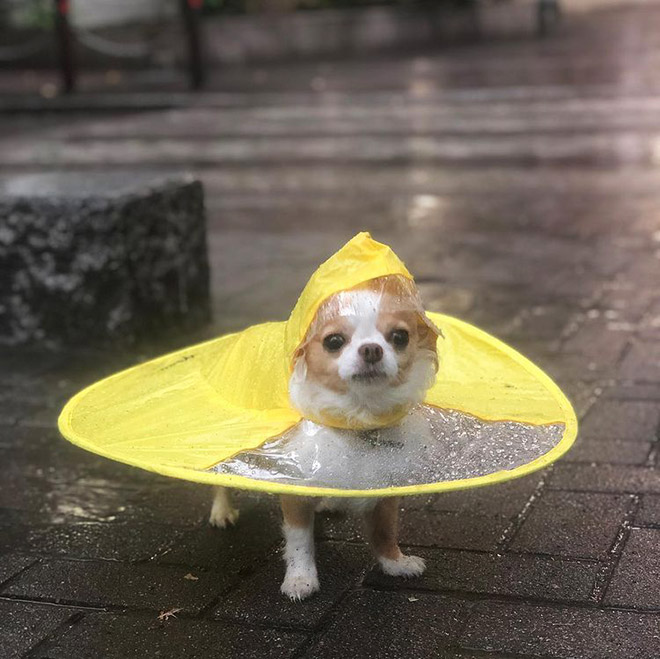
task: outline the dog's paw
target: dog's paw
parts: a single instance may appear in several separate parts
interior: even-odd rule
[[[318,591],[320,587],[317,574],[315,572],[303,573],[292,573],[287,571],[285,578],[280,588],[281,592],[293,601],[300,601],[310,596],[314,593]]]
[[[239,517],[239,510],[233,507],[221,506],[215,506],[214,504],[209,517],[209,524],[214,527],[223,529],[236,523]]]
[[[391,576],[409,578],[420,576],[426,569],[425,561],[420,557],[403,555],[396,559],[379,558],[379,563],[384,573]]]

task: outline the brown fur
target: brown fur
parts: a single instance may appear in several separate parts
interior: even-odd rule
[[[314,523],[315,499],[307,497],[287,495],[281,495],[280,499],[284,522],[290,526],[300,528],[306,528]]]
[[[367,535],[375,555],[384,558],[395,560],[403,556],[398,544],[398,523],[399,499],[392,497],[379,500],[375,507],[365,515]]]
[[[398,516],[399,500],[393,496],[379,500],[373,508],[368,510],[364,516],[367,536],[375,556],[395,560],[402,556],[397,537],[398,531]],[[284,522],[289,526],[299,528],[308,528],[314,524],[315,508],[317,500],[309,497],[286,495],[281,495],[280,499]]]
[[[420,305],[414,284],[395,276],[390,276],[371,281],[357,288],[383,292],[383,297],[377,327],[385,337],[398,328],[407,330],[411,340],[405,349],[398,351],[399,374],[392,387],[405,381],[418,349],[432,350],[437,355],[436,343],[439,332],[422,312],[413,310]],[[341,352],[329,353],[323,348],[323,339],[330,334],[341,333],[350,340],[353,330],[351,323],[337,314],[337,297],[333,296],[321,305],[307,336],[295,355],[296,360],[304,356],[308,372],[313,379],[323,386],[338,393],[346,393],[348,384],[338,376],[336,359]]]
[[[299,356],[304,355],[308,371],[315,381],[327,388],[338,393],[345,393],[349,385],[341,379],[337,371],[336,356],[325,351],[322,344],[323,338],[332,333],[340,333],[350,336],[352,329],[350,323],[344,318],[339,317],[322,324],[318,322],[316,331],[309,336]]]

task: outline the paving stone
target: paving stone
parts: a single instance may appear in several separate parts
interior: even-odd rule
[[[660,618],[656,615],[617,611],[607,611],[583,608],[552,607],[523,604],[503,604],[494,602],[478,604],[469,619],[461,640],[461,645],[471,649],[557,659],[620,659],[631,657],[638,659],[656,659],[660,632]]]
[[[115,487],[137,487],[144,486],[156,488],[166,488],[172,485],[171,479],[142,469],[111,460],[82,449],[58,437],[56,441],[49,445],[48,450],[44,457],[49,463],[49,478],[54,482],[69,482],[88,483],[96,486]]]
[[[64,402],[51,400],[40,403],[36,402],[14,402],[11,406],[11,410],[14,414],[16,419],[16,424],[25,427],[52,429],[57,427],[57,420]]]
[[[225,529],[217,529],[206,524],[196,529],[186,532],[178,538],[175,544],[155,559],[160,563],[172,564],[222,570],[228,586],[266,561],[275,549],[282,544],[281,517],[273,499],[261,497],[239,507],[240,517],[236,525]]]
[[[660,471],[651,468],[617,465],[603,465],[560,464],[553,471],[547,486],[550,489],[596,492],[660,493]]]
[[[38,548],[40,554],[81,558],[132,561],[147,560],[161,553],[176,542],[181,533],[181,529],[163,525],[133,523],[108,523],[84,522],[76,524],[65,524],[30,527],[26,535],[26,547]]]
[[[31,517],[46,524],[57,524],[89,522],[117,522],[127,521],[128,512],[137,511],[129,502],[131,498],[136,496],[135,489],[128,487],[124,488],[99,486],[86,482],[81,483],[61,482],[54,483],[34,477],[22,480],[29,485],[22,497],[9,491],[12,485],[19,482],[19,476],[12,474],[9,480],[9,485],[0,495],[0,502],[3,507],[26,511]],[[150,517],[144,514],[145,520],[159,522],[170,522],[161,518],[155,514]],[[137,513],[133,519],[141,523],[144,521]],[[179,526],[184,526],[185,517],[179,520]]]
[[[36,561],[33,557],[10,554],[6,554],[1,556],[0,557],[0,585]]]
[[[114,514],[118,522],[142,522],[187,527],[199,525],[207,520],[210,512],[213,496],[212,488],[203,485],[171,479],[171,486],[164,488],[141,487],[137,490],[132,490],[127,493],[118,511]]]
[[[586,416],[580,430],[583,437],[600,439],[604,438],[626,440],[654,441],[657,437],[660,420],[660,409],[657,403],[644,401],[621,401],[599,400],[592,407]]]
[[[511,521],[507,516],[449,512],[421,513],[417,511],[411,511],[403,516],[400,527],[400,541],[404,544],[420,546],[441,547],[490,551],[495,549]]]
[[[641,321],[654,296],[653,291],[642,288],[639,284],[631,281],[619,272],[614,280],[605,283],[603,290],[603,297],[599,300],[600,306],[605,309],[605,315],[610,317],[615,322],[625,319],[636,323]]]
[[[3,382],[15,385],[13,376],[17,376],[21,379],[28,378],[42,378],[51,372],[63,366],[67,359],[65,355],[60,352],[52,351],[46,351],[42,349],[22,348],[18,351],[15,347],[10,348],[3,345],[0,349],[0,361],[3,365]]]
[[[646,342],[634,344],[621,365],[620,373],[623,378],[636,381],[658,382],[660,379],[660,341]]]
[[[522,309],[512,320],[508,335],[529,338],[536,338],[551,341],[558,337],[569,322],[572,315],[572,308],[561,304],[542,304]]]
[[[641,497],[641,503],[634,521],[636,525],[647,526],[660,526],[660,496],[647,494]]]
[[[305,653],[305,657],[317,659],[331,659],[355,656],[364,659],[399,659],[403,657],[418,658],[436,656],[452,639],[457,632],[466,607],[462,601],[433,595],[419,594],[413,597],[400,593],[369,591],[359,591],[352,594],[343,602],[332,624],[315,645]]]
[[[642,320],[639,327],[638,338],[643,341],[651,341],[656,342],[660,341],[660,302],[656,301]]]
[[[82,482],[52,482],[47,474],[32,471],[29,465],[22,462],[14,465],[8,465],[3,477],[3,487],[0,491],[0,508],[25,511],[33,517],[38,515],[41,522],[57,524],[67,522],[72,523],[84,521],[107,521],[117,518],[132,490],[128,488],[108,487],[108,482],[99,484],[86,480]],[[8,453],[13,453],[13,449],[6,451],[0,450],[0,460]]]
[[[73,483],[98,487],[118,487],[123,488],[144,486],[169,488],[173,483],[171,479],[143,470],[116,462],[79,448],[62,439],[55,429],[22,428],[18,426],[11,433],[11,444],[0,449],[7,458],[6,471],[14,472],[24,477],[33,477],[52,485],[64,483]],[[29,442],[23,439],[30,437]]]
[[[349,515],[342,512],[337,513],[316,515],[315,526],[315,533],[317,540],[323,540],[327,539],[337,541],[362,542],[366,543],[366,536],[364,532],[364,527],[362,519],[358,516]],[[405,516],[407,512],[400,513],[401,517]]]
[[[225,579],[221,573],[196,571],[194,575],[198,577],[196,581],[183,578],[189,571],[183,568],[147,564],[133,565],[122,563],[102,561],[71,561],[54,559],[44,561],[31,567],[2,589],[2,594],[27,599],[50,601],[55,603],[94,606],[115,606],[157,610],[177,607],[186,611],[186,615],[193,615],[211,604],[222,590]]]
[[[630,533],[605,595],[604,604],[623,606],[630,608],[640,608],[660,609],[660,590],[658,586],[658,576],[660,572],[660,529],[631,529]]]
[[[465,650],[455,650],[453,649],[448,651],[443,659],[527,659],[521,655],[516,654],[516,655],[509,653],[489,652]]]
[[[321,590],[311,598],[302,602],[291,602],[279,591],[284,575],[284,564],[280,555],[252,576],[241,581],[237,588],[223,598],[213,614],[215,618],[231,619],[251,625],[274,625],[306,629],[315,627],[341,597],[358,583],[373,562],[373,558],[367,548],[341,544],[342,543],[317,543],[317,564]]]
[[[559,386],[569,399],[579,420],[583,419],[590,408],[601,394],[604,388],[600,385],[592,382],[583,382],[578,380],[574,381],[558,382]]]
[[[375,565],[365,578],[365,585],[387,590],[404,589],[439,591],[457,591],[471,593],[524,597],[537,599],[586,601],[590,597],[595,577],[599,567],[598,563],[589,561],[564,560],[556,557],[509,554],[500,555],[469,551],[443,550],[414,550],[410,552],[420,555],[426,560],[427,568],[423,575],[414,579],[404,580],[386,575]]]
[[[52,427],[50,433],[39,428],[34,428],[22,426],[9,426],[0,425],[0,449],[4,449],[31,446],[40,448],[53,441],[56,433]],[[14,454],[12,459],[18,459],[18,455]],[[6,453],[8,458],[10,453]]]
[[[402,544],[416,546],[460,548],[490,551],[496,549],[501,538],[510,523],[510,519],[506,516],[495,513],[487,514],[447,511],[404,510],[400,518],[399,539]],[[358,518],[333,516],[319,523],[318,536],[325,539],[352,541],[364,541],[361,522]]]
[[[626,495],[552,492],[547,492],[534,506],[514,538],[510,546],[510,550],[589,558],[605,558],[622,523],[630,503],[630,497]]]
[[[540,477],[537,473],[533,475],[486,487],[440,493],[433,495],[430,506],[432,510],[441,511],[450,511],[514,517],[521,511],[536,489],[540,481]],[[407,500],[403,502],[404,510],[407,506]]]
[[[146,617],[118,615],[99,613],[90,613],[68,630],[42,646],[32,655],[33,659],[99,659],[126,659],[130,657],[183,657],[191,659],[206,659],[210,657],[239,657],[247,659],[285,659],[292,656],[306,638],[298,633],[267,630],[251,630],[227,623],[186,619],[177,617],[164,621],[159,621],[156,614]]]
[[[597,464],[602,463],[640,465],[645,464],[653,445],[651,442],[614,440],[608,439],[591,439],[578,436],[576,442],[567,454],[562,458],[562,462],[585,462]]]
[[[603,393],[603,398],[612,398],[622,400],[643,400],[660,401],[660,382],[656,383],[638,383],[620,382],[608,387],[604,388]]]
[[[599,367],[615,365],[619,360],[630,339],[629,332],[611,331],[605,319],[598,318],[593,320],[588,319],[578,328],[577,332],[568,338],[562,346],[562,350],[569,353],[576,352],[582,354],[586,359]]]
[[[581,353],[570,353],[563,351],[546,354],[536,358],[535,363],[539,366],[556,381],[600,382],[604,379],[613,377],[616,373],[616,368],[614,362],[602,363],[597,359]]]
[[[75,614],[74,609],[29,603],[0,600],[0,635],[2,646],[2,659],[18,659]]]
[[[426,510],[432,507],[435,495],[431,494],[429,495],[418,495],[408,496],[401,500],[403,514],[408,510]]]

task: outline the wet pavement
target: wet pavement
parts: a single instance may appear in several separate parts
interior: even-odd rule
[[[551,40],[470,44],[421,55],[228,71],[214,78],[212,90],[169,108],[139,111],[128,104],[122,112],[3,115],[0,124],[0,173],[141,168],[194,171],[206,185],[214,311],[209,336],[267,319],[284,319],[314,266],[360,229],[393,246],[417,276],[428,308],[460,316],[507,340],[551,373],[571,397],[583,424],[577,445],[561,462],[543,472],[493,488],[404,500],[401,540],[429,563],[424,577],[404,582],[384,576],[374,567],[354,521],[331,516],[318,521],[321,592],[307,603],[291,604],[277,592],[283,575],[277,502],[269,496],[240,495],[241,518],[236,528],[223,531],[208,527],[209,488],[156,476],[90,455],[60,440],[54,426],[59,407],[78,387],[163,349],[157,344],[114,353],[2,350],[0,377],[0,632],[3,657],[382,657],[658,658],[660,652],[660,471],[657,448],[660,400],[660,9],[641,6],[582,15]]]

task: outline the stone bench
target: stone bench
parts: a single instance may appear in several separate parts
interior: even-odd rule
[[[126,173],[24,175],[0,178],[0,344],[80,345],[108,342],[133,343],[144,338],[157,337],[170,330],[188,330],[207,322],[210,316],[209,280],[202,184],[189,177]]]

